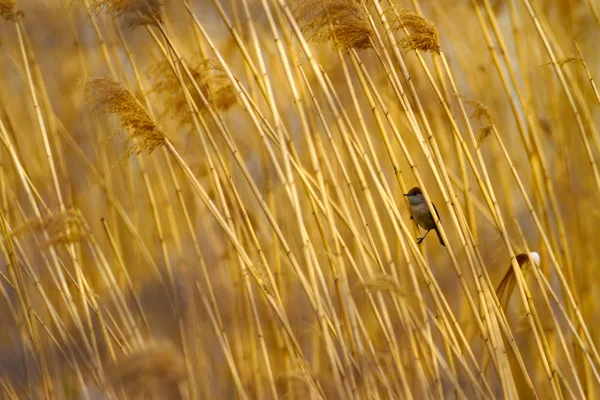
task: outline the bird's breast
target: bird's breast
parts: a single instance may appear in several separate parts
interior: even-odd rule
[[[435,223],[426,203],[416,205],[410,205],[410,211],[413,218],[417,223],[421,227],[427,230],[435,228]]]

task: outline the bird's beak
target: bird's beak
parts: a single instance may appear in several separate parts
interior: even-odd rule
[[[403,194],[403,196],[407,197],[410,195],[406,193],[407,194]]]

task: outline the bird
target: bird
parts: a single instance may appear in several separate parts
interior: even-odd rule
[[[423,193],[419,187],[414,187],[404,194],[408,199],[410,204],[410,211],[411,215],[410,219],[413,219],[417,224],[420,227],[428,231],[421,237],[417,238],[417,244],[421,244],[427,235],[431,230],[435,230],[439,239],[441,245],[445,247],[444,242],[436,225],[435,226],[434,218],[425,200]],[[432,204],[439,219],[439,214],[434,204]]]

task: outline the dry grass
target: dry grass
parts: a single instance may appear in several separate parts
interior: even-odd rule
[[[0,0],[0,384],[1,399],[279,399],[598,398],[600,391],[600,333],[593,322],[600,317],[600,167],[600,101],[596,81],[600,73],[598,8],[593,1],[510,1],[268,0],[78,1]],[[404,193],[417,185],[437,208],[443,248],[432,233],[418,245],[419,229],[410,218]]]

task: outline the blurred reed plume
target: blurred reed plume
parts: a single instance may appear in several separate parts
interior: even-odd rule
[[[34,220],[23,227],[20,230],[31,229],[35,231],[40,231],[44,230],[48,232],[49,236],[47,241],[42,245],[46,247],[57,244],[69,244],[79,242],[87,236],[88,230],[86,223],[80,211],[76,209],[68,209],[63,212],[59,212],[48,217],[43,221]],[[18,228],[13,234],[20,233]]]
[[[221,65],[215,60],[203,60],[196,68],[189,67],[190,73],[208,104],[218,110],[226,111],[236,103],[235,93],[231,82],[226,75]],[[170,64],[164,61],[154,65],[149,69],[148,74],[153,83],[152,91],[158,94],[165,105],[166,111],[180,120],[189,122],[189,105]],[[186,89],[190,94],[193,102],[201,111],[205,111],[205,106],[191,81],[186,80]]]
[[[91,11],[100,12],[105,12],[114,17],[122,18],[126,26],[132,27],[142,25],[155,25],[162,22],[161,0],[93,0]]]
[[[186,372],[185,365],[181,356],[173,346],[163,342],[153,343],[151,342],[123,357],[116,362],[109,371],[109,380],[112,387],[122,387],[129,398],[134,399],[171,399],[175,400],[181,398],[179,386],[186,379]]]
[[[469,100],[465,103],[473,107],[473,111],[470,117],[472,119],[481,120],[485,122],[491,122],[491,116],[489,108],[481,102],[473,100]]]
[[[493,125],[489,125],[479,129],[477,139],[478,146],[480,146],[485,139],[493,132]]]
[[[0,0],[0,400],[242,399],[594,399],[600,397],[600,331],[593,322],[600,317],[600,94],[597,83],[600,72],[600,6],[593,0],[97,0]],[[405,196],[411,187],[419,187],[430,210],[436,203],[437,229],[445,247],[429,234],[422,242]]]
[[[11,0],[0,0],[0,16],[7,21],[14,20],[17,14],[17,10],[15,1]]]
[[[350,48],[363,49],[371,47],[371,39],[372,31],[363,7],[360,2],[353,0],[300,0],[294,3],[294,14],[301,25],[302,31],[307,39],[312,42],[324,43],[329,41],[337,43],[343,48]]]
[[[93,113],[99,116],[113,116],[117,118],[122,128],[130,134],[126,140],[130,143],[125,154],[139,154],[143,151],[151,152],[158,147],[164,145],[165,137],[135,97],[123,84],[106,77],[88,78],[84,83],[85,98]]]
[[[215,59],[208,59],[202,61],[194,71],[194,77],[196,77],[201,90],[208,101],[216,110],[226,111],[236,103],[235,93],[231,82],[228,78],[222,66]]]

